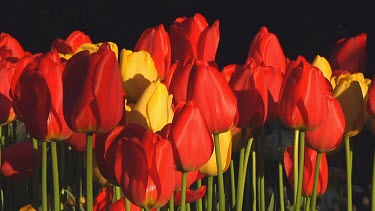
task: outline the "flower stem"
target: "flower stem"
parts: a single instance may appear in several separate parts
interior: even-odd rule
[[[301,199],[302,185],[303,176],[304,162],[304,157],[305,139],[305,133],[304,131],[300,131],[300,138],[299,143],[300,141],[299,151],[298,156],[299,154],[299,159],[298,176],[298,180],[297,193],[295,206],[295,210],[298,211],[300,210]]]
[[[60,209],[60,205],[59,186],[59,181],[58,168],[57,155],[57,151],[56,142],[51,142],[51,149],[52,163],[52,167],[53,185],[53,189],[54,209],[55,211],[59,211]]]
[[[182,178],[181,182],[182,180],[181,187],[181,196],[180,211],[185,211],[186,209],[186,184],[187,174],[186,172],[182,172]]]
[[[218,174],[217,176],[218,182],[219,200],[219,209],[220,211],[224,211],[225,209],[225,200],[224,185],[222,168],[221,153],[220,149],[219,134],[214,134],[215,150],[217,166],[217,170]]]
[[[36,139],[32,138],[33,152],[33,163],[34,167],[32,177],[32,194],[33,192],[32,199],[32,206],[35,207],[39,207],[38,203],[38,199],[39,193],[38,188],[40,187],[39,172],[39,159],[38,144]]]
[[[352,210],[352,171],[351,166],[352,168],[352,158],[351,151],[350,140],[349,136],[346,135],[344,138],[345,145],[346,163],[347,182],[347,210],[350,211]]]
[[[317,192],[318,180],[320,168],[322,155],[322,152],[317,152],[316,164],[315,168],[314,179],[313,188],[312,197],[311,206],[311,210],[315,210],[316,206]]]
[[[256,177],[257,179],[256,172],[256,150],[255,145],[251,151],[252,153],[252,189],[253,193],[252,204],[252,210],[258,210],[256,209],[257,207],[257,188]]]
[[[280,130],[278,130],[279,135],[279,139],[278,154],[279,152],[278,161],[278,170],[279,188],[279,197],[280,207],[280,211],[284,211],[285,210],[284,199],[284,193],[283,176],[283,152],[282,139],[282,135]]]
[[[93,157],[92,152],[92,138],[93,134],[91,133],[86,133],[86,195],[87,193],[86,201],[87,211],[92,211],[93,209],[93,178],[92,173],[93,169],[92,162]]]
[[[173,193],[169,201],[169,211],[174,211],[174,195]]]
[[[207,210],[212,210],[212,204],[213,204],[212,200],[213,196],[213,176],[208,176],[207,181],[208,179],[207,190]]]
[[[236,193],[235,180],[234,165],[233,158],[230,163],[230,174],[231,190],[231,203],[232,201],[231,208],[233,209],[235,207],[236,203]]]
[[[47,144],[44,140],[42,143],[42,185],[42,211],[46,211],[48,210],[47,201]]]
[[[293,185],[294,201],[294,205],[295,204],[297,200],[297,196],[298,178],[298,155],[299,137],[299,130],[295,130],[294,138],[294,142],[293,144],[294,148],[293,153],[293,176],[294,180]]]
[[[203,211],[202,199],[198,199],[196,203],[196,210],[199,211]],[[202,182],[200,178],[197,182],[197,189],[198,189],[202,186]]]
[[[121,192],[119,191],[121,191],[119,186],[115,185],[113,186],[114,194],[114,201],[116,201],[120,199],[121,197]]]
[[[245,149],[243,145],[240,150],[238,167],[237,186],[237,193],[236,210],[238,211],[242,210],[242,206],[243,196],[244,187],[242,187],[242,180],[246,179],[244,178],[243,177],[244,166],[243,163],[244,163]],[[247,130],[243,129],[241,131],[241,143],[244,143],[245,141],[246,135],[246,131]]]
[[[126,210],[131,210],[130,203],[129,198],[128,200],[125,196],[124,198],[125,202],[125,206]]]

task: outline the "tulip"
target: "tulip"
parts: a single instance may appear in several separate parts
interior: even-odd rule
[[[197,60],[196,63],[191,71],[189,78],[187,90],[187,101],[193,100],[195,104],[199,109],[201,111],[210,133],[215,134],[226,132],[236,125],[238,121],[237,110],[237,99],[230,87],[221,74],[217,69],[206,62]],[[211,109],[214,105],[215,109]]]
[[[120,53],[120,65],[122,81],[123,88],[126,94],[128,102],[134,103],[138,100],[144,91],[150,83],[157,80],[158,74],[154,62],[151,57],[151,55],[146,51],[131,52],[130,50],[122,49]]]
[[[10,89],[12,77],[14,73],[15,65],[14,63],[10,62],[9,62],[5,59],[4,59],[0,61],[0,78],[3,80],[0,80],[0,125],[5,124],[6,124],[15,120],[16,116],[14,110],[13,111],[12,99],[10,96]]]
[[[8,57],[13,60],[17,60],[24,56],[24,55],[28,55],[30,54],[29,52],[25,52],[21,45],[20,44],[17,39],[10,35],[11,34],[5,33],[4,32],[0,34],[0,58],[6,58]]]
[[[192,17],[179,17],[175,19],[170,28],[170,38],[172,53],[172,62],[179,61],[183,61],[188,58],[191,57],[208,61],[215,61],[216,53],[220,37],[219,26],[219,20],[216,20],[210,27],[208,24],[205,17],[198,13],[197,13]]]
[[[344,113],[346,125],[344,135],[351,137],[357,135],[363,128],[368,118],[366,108],[368,97],[367,93],[368,91],[369,80],[364,78],[363,73],[355,73],[353,74],[342,74],[337,77],[333,77],[332,80],[337,81],[337,85],[333,90],[333,96],[339,101],[341,106]]]
[[[317,151],[312,150],[308,147],[305,147],[303,172],[302,187],[302,196],[310,196],[312,195],[314,179],[315,166],[316,166]],[[328,166],[326,157],[325,153],[322,153],[322,157],[319,172],[317,191],[317,195],[321,195],[325,193],[327,188],[328,182]],[[293,173],[293,150],[294,150],[293,146],[288,146],[284,153],[284,166],[289,183],[289,184],[293,186],[293,180],[294,182]]]
[[[20,76],[15,88],[13,99],[14,106],[16,107],[17,116],[20,116],[31,136],[39,140],[54,141],[63,140],[70,136],[72,132],[65,121],[63,113],[63,88],[62,77],[64,66],[60,63],[60,59],[56,51],[52,53],[49,52],[42,55],[32,63],[25,67],[25,69]]]
[[[158,78],[162,81],[166,78],[169,69],[171,65],[171,48],[169,36],[168,32],[165,29],[163,24],[160,24],[154,28],[148,28],[142,33],[135,46],[134,51],[139,51],[144,50],[148,52],[151,56],[155,64],[156,69],[158,74]]]
[[[1,150],[1,165],[0,169],[2,175],[8,178],[19,180],[23,180],[29,178],[32,174],[34,166],[34,161],[33,156],[34,150],[31,142],[18,142],[7,146]],[[41,162],[41,153],[39,153],[39,162]]]
[[[174,183],[172,182],[175,178],[175,170],[171,143],[160,135],[154,134],[150,129],[143,134],[132,134],[132,128],[136,127],[136,125],[128,125],[124,130],[121,137],[116,137],[121,140],[118,149],[122,151],[121,156],[117,157],[119,154],[118,152],[115,159],[120,159],[120,162],[116,162],[115,166],[116,172],[116,177],[124,194],[130,201],[138,206],[145,208],[157,208],[166,204],[172,195],[174,190]],[[120,169],[122,171],[116,171]]]
[[[28,204],[24,206],[19,209],[19,211],[36,211],[36,209],[30,204]]]
[[[206,186],[202,186],[197,189],[199,190],[195,190],[187,189],[186,192],[186,203],[191,203],[195,202],[200,199],[201,199],[205,196],[206,192]],[[181,206],[181,191],[178,191],[174,193],[174,205],[177,206]]]
[[[262,68],[264,75],[265,85],[267,89],[268,93],[268,103],[267,122],[270,122],[274,120],[279,117],[279,107],[278,109],[279,104],[280,92],[284,77],[283,73],[279,70],[274,68],[263,67],[265,68]]]
[[[308,130],[313,130],[317,128],[327,116],[328,112],[328,100],[326,96],[327,88],[326,80],[320,70],[310,64],[305,60],[300,58],[298,64],[291,62],[288,67],[282,86],[279,101],[279,110],[280,118],[284,125],[290,128],[307,131]]]
[[[237,127],[244,128],[257,128],[261,126],[265,123],[267,117],[268,107],[268,94],[267,89],[265,85],[265,81],[264,76],[263,67],[259,66],[251,57],[245,65],[230,66],[224,67],[221,74],[229,74],[225,72],[233,72],[228,83],[235,95],[237,99],[237,105],[239,118],[238,122]],[[229,69],[234,67],[234,71]]]
[[[306,131],[305,137],[307,145],[311,148],[319,152],[329,152],[333,150],[339,146],[342,140],[345,127],[345,117],[339,101],[331,95],[329,96],[328,107],[329,109],[327,118],[325,119],[319,127],[312,131]]]
[[[114,52],[110,49],[108,44],[102,44],[97,52],[91,54],[87,51],[83,51],[76,54],[70,59],[67,62],[63,77],[64,93],[64,116],[69,126],[73,131],[83,133],[101,133],[106,132],[114,128],[120,121],[122,117],[124,108],[124,98],[125,94],[122,89],[121,82],[121,77],[118,63],[115,56]]]
[[[314,66],[320,69],[322,72],[325,78],[329,81],[331,80],[332,72],[331,66],[330,65],[326,58],[323,57],[319,55],[317,55],[314,59],[312,63],[312,66]]]
[[[368,89],[368,96],[367,107],[367,111],[372,119],[375,118],[375,82],[375,78],[373,75],[372,81]]]
[[[277,70],[282,72],[284,75],[287,65],[287,60],[285,56],[282,48],[276,35],[268,31],[267,27],[262,26],[258,32],[253,39],[248,52],[248,57],[252,58],[259,64],[266,66],[270,66]]]
[[[229,167],[231,161],[232,147],[232,136],[231,131],[227,131],[227,132],[219,134],[220,140],[221,159],[222,163],[222,169],[224,173]],[[214,149],[209,160],[203,166],[199,168],[199,172],[205,175],[210,176],[217,176],[218,172],[217,171],[217,165],[216,160],[215,147]]]
[[[367,63],[367,49],[366,51],[367,33],[362,33],[352,37],[348,38],[344,38],[337,41],[331,53],[329,61],[333,70],[346,70],[352,73],[359,72],[363,73],[366,71]]]
[[[135,105],[127,115],[127,124],[138,124],[142,126],[155,132],[160,131],[166,124],[171,123],[173,118],[172,101],[172,95],[168,93],[166,86],[158,80],[157,81],[150,83]]]
[[[177,170],[181,171],[186,172],[192,171],[197,169],[204,165],[209,159],[212,153],[214,148],[214,144],[212,138],[199,109],[198,109],[193,101],[189,101],[177,112],[172,122],[170,127],[170,131],[167,138],[171,141],[173,150],[174,158]],[[195,137],[199,137],[199,139],[193,138]],[[193,155],[194,159],[191,159]]]
[[[90,37],[83,32],[79,30],[75,30],[64,40],[60,38],[55,39],[52,43],[51,48],[52,51],[57,50],[59,54],[74,54],[81,45],[87,43],[92,43]]]

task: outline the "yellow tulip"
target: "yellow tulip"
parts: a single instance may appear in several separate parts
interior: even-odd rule
[[[36,209],[31,206],[33,205],[30,204],[28,204],[24,206],[19,209],[19,211],[36,211]]]
[[[149,84],[149,85],[142,94],[138,101],[134,105],[130,112],[127,113],[127,124],[131,124],[133,123],[141,125],[145,128],[150,129],[154,132],[160,131],[166,124],[171,123],[174,115],[172,108],[172,95],[168,93],[166,86],[159,81],[161,80],[157,80]]]
[[[123,82],[123,87],[126,94],[127,98],[131,103],[135,103],[139,98],[150,83],[157,80],[158,76],[156,68],[151,56],[147,51],[141,51],[133,52],[130,50],[122,49],[120,53],[120,64],[121,74]]]
[[[319,55],[317,55],[314,59],[312,63],[312,65],[320,69],[326,79],[330,80],[332,75],[332,70],[330,65],[326,58],[322,57]]]
[[[229,131],[222,133],[219,134],[221,155],[222,167],[223,172],[225,172],[228,168],[230,164],[232,151],[232,134],[230,130]],[[208,176],[216,176],[217,174],[217,167],[215,149],[214,149],[212,154],[208,162],[201,167],[199,168],[199,172]]]
[[[369,79],[365,79],[362,73],[355,73],[351,74],[349,73],[345,73],[336,78],[333,78],[333,80],[336,84],[333,91],[333,96],[338,99],[342,107],[345,116],[346,126],[345,130],[344,135],[348,135],[349,137],[357,135],[363,128],[368,118],[368,115],[366,109],[366,105],[368,97],[367,94],[369,83]]]
[[[99,43],[95,43],[97,44],[89,43],[85,43],[80,46],[73,54],[59,54],[60,57],[65,59],[67,60],[69,59],[75,54],[82,51],[87,50],[91,53],[97,52],[99,48],[99,46],[103,44],[103,42]],[[116,44],[112,42],[108,42],[110,46],[110,49],[115,53],[117,60],[118,58],[118,48],[117,44]]]

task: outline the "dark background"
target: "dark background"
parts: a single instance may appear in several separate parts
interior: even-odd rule
[[[94,43],[106,41],[115,42],[119,48],[133,49],[138,38],[145,29],[162,23],[168,31],[173,21],[180,16],[192,16],[198,12],[205,16],[210,26],[216,20],[220,20],[220,32],[221,36],[217,56],[219,67],[232,63],[240,63],[244,62],[251,41],[261,26],[265,26],[278,37],[287,57],[293,60],[299,55],[304,55],[310,62],[318,54],[327,58],[335,42],[341,38],[354,36],[363,32],[368,34],[367,45],[369,56],[368,72],[372,74],[374,67],[374,35],[372,31],[375,27],[374,11],[369,4],[325,1],[304,1],[289,3],[281,1],[274,2],[260,1],[248,1],[248,3],[232,1],[217,2],[213,1],[198,1],[188,0],[180,1],[164,0],[151,3],[146,1],[128,1],[112,0],[90,1],[37,1],[13,1],[4,5],[0,13],[0,28],[2,32],[7,32],[16,38],[25,49],[34,53],[48,51],[53,40],[59,37],[64,39],[74,30],[78,29],[89,35]]]

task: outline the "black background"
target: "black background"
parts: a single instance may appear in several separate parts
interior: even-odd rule
[[[217,62],[221,68],[227,64],[244,62],[251,41],[262,25],[278,37],[285,54],[289,59],[294,60],[298,55],[302,55],[310,61],[318,54],[327,58],[335,42],[341,38],[354,36],[363,32],[368,33],[367,46],[369,55],[368,76],[372,76],[374,65],[374,37],[373,30],[375,26],[374,12],[369,4],[325,1],[305,1],[284,3],[284,1],[270,2],[265,1],[247,2],[226,1],[222,3],[213,1],[196,1],[190,0],[179,1],[165,0],[152,2],[140,1],[103,0],[98,1],[13,1],[4,5],[0,13],[0,28],[2,32],[7,32],[16,38],[25,49],[34,53],[48,51],[53,40],[59,37],[64,39],[74,30],[78,29],[88,34],[94,43],[106,41],[115,42],[119,48],[133,49],[138,38],[145,29],[163,23],[167,31],[175,19],[180,16],[192,16],[198,12],[205,16],[210,26],[216,20],[220,20],[220,40],[217,55]]]

